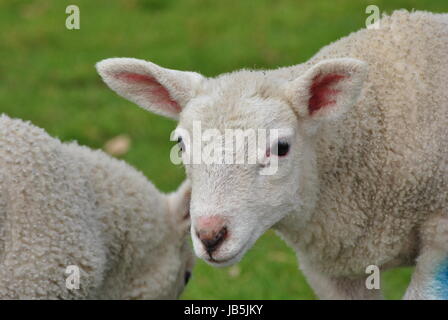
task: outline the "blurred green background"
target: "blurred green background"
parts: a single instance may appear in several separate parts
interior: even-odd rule
[[[128,135],[131,141],[130,150],[121,157],[144,172],[161,190],[168,191],[175,189],[184,177],[183,168],[170,163],[169,152],[172,145],[168,138],[176,123],[143,111],[115,95],[101,82],[94,69],[94,64],[103,58],[123,56],[147,59],[166,67],[197,71],[210,76],[240,68],[272,68],[299,63],[307,59],[323,46],[366,25],[366,5],[377,4],[383,13],[400,8],[448,12],[448,0],[390,0],[378,1],[332,0],[326,1],[304,0],[260,0],[256,1],[234,0],[219,1],[203,0],[86,0],[82,1],[44,0],[1,0],[0,5],[0,113],[29,120],[65,141],[74,140],[94,148],[101,148],[112,138],[122,134]],[[196,267],[193,279],[184,294],[183,299],[311,299],[316,298],[298,269],[294,253],[270,230],[257,243],[239,265],[217,270],[199,261]],[[399,299],[404,292],[412,270],[405,268],[384,273],[382,283],[387,299]],[[65,26],[65,7],[70,4],[77,4],[81,12],[81,30],[67,30]]]

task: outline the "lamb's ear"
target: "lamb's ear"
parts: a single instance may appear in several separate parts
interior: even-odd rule
[[[173,216],[174,223],[180,228],[182,232],[188,232],[190,225],[190,212],[191,190],[191,182],[187,179],[181,184],[177,190],[169,195],[170,207],[170,212]]]
[[[301,76],[287,84],[285,91],[288,99],[299,117],[303,119],[312,119],[316,121],[336,118],[345,112],[356,103],[360,93],[367,74],[367,64],[359,60],[347,58],[325,60],[316,64]]]
[[[188,101],[194,97],[203,77],[198,73],[166,69],[147,61],[130,58],[111,58],[97,62],[96,67],[98,72],[106,84],[113,90],[123,97],[133,102],[147,110],[175,119],[178,119],[179,114]]]

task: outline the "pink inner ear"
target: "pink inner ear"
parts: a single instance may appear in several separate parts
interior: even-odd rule
[[[331,87],[347,76],[335,73],[331,73],[323,75],[318,75],[313,78],[312,84],[310,90],[311,97],[309,99],[309,109],[310,115],[322,108],[336,103],[335,97],[340,91]]]
[[[162,85],[152,76],[126,72],[119,72],[115,77],[123,81],[130,83],[138,84],[144,86],[147,94],[149,95],[149,99],[151,103],[159,104],[163,105],[163,109],[168,109],[170,112],[177,113],[181,112],[181,107],[171,96],[168,90]]]

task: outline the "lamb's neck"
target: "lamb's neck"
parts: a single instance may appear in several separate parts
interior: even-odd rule
[[[316,212],[322,209],[322,202],[325,202],[321,195],[327,193],[321,189],[327,187],[326,175],[333,175],[334,170],[337,170],[337,164],[340,158],[345,156],[348,142],[336,133],[341,131],[344,124],[343,120],[321,126],[313,138],[309,142],[308,146],[301,146],[306,150],[305,152],[309,155],[302,164],[301,176],[298,181],[299,185],[298,206],[288,214],[279,222],[274,227],[286,242],[295,249],[306,247],[313,237],[317,217]]]

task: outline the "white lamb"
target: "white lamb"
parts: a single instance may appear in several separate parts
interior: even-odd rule
[[[114,159],[100,151],[95,151],[73,143],[65,144],[49,136],[45,131],[30,124],[1,115],[0,120],[0,299],[82,299],[86,298],[137,299],[174,299],[180,295],[193,267],[193,257],[188,241],[189,218],[188,211],[190,192],[189,182],[184,182],[177,192],[166,195],[161,193],[139,172],[124,162]],[[79,289],[76,289],[76,267],[80,270]]]
[[[202,152],[206,154],[213,144],[220,148],[225,129],[284,129],[285,134],[271,144],[258,145],[261,157],[257,164],[185,163],[186,171],[192,183],[191,215],[193,244],[197,255],[214,266],[225,266],[239,261],[262,233],[273,226],[296,251],[303,272],[320,298],[379,298],[381,290],[369,290],[365,284],[367,267],[374,264],[382,270],[393,267],[416,264],[416,270],[405,298],[448,298],[448,14],[398,11],[381,19],[379,29],[361,30],[326,46],[305,63],[276,70],[256,71],[242,70],[209,79],[197,73],[169,70],[145,61],[133,59],[109,59],[99,63],[97,68],[104,80],[114,91],[149,110],[179,120],[178,133],[186,161],[198,144],[192,134],[195,121],[200,121],[202,132],[208,129],[218,129],[221,135],[202,137]],[[271,163],[278,163],[277,172],[271,175],[260,174]],[[238,159],[246,158],[248,147],[234,151]]]

